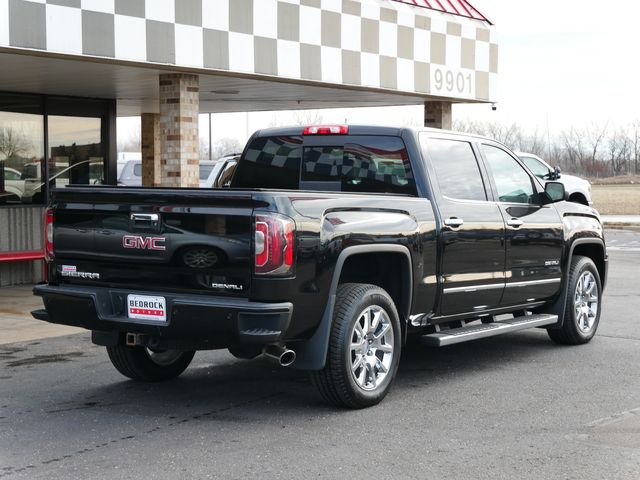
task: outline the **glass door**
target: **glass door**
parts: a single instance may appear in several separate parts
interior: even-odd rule
[[[48,120],[49,169],[48,176],[50,188],[63,187],[70,185],[90,185],[103,184],[105,179],[104,149],[102,139],[102,119],[94,117],[85,117],[49,115]]]

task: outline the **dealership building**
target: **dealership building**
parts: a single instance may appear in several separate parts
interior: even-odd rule
[[[142,172],[144,186],[198,187],[199,154],[198,114],[213,113],[409,105],[424,105],[425,126],[450,129],[452,103],[495,102],[497,77],[498,49],[493,24],[465,0],[0,0],[0,286],[37,282],[42,276],[42,214],[51,188],[74,184],[117,184],[116,120],[118,116],[141,116]]]

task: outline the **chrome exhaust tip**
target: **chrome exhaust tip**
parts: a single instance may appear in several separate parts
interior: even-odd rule
[[[263,349],[264,356],[273,361],[277,362],[280,366],[287,367],[293,364],[296,358],[296,354],[294,351],[282,346],[274,344],[266,345]]]

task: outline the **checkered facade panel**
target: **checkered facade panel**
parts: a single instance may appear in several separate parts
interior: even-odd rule
[[[494,30],[488,23],[388,0],[0,0],[0,46],[34,49],[58,53],[88,56],[200,69],[272,76],[330,84],[360,86],[457,99],[490,101],[495,97],[498,51]]]

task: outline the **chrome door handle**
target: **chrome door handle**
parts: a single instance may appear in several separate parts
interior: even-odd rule
[[[160,216],[157,214],[153,214],[133,213],[130,215],[131,225],[131,229],[149,229],[157,231],[161,230],[160,229]]]
[[[141,214],[133,213],[130,217],[132,221],[145,222],[156,222],[160,219],[158,214]]]
[[[444,225],[450,229],[456,229],[460,227],[465,223],[462,219],[455,217],[450,217],[444,220]]]
[[[511,218],[511,219],[507,221],[507,225],[514,228],[518,228],[525,224],[524,223],[522,220],[521,220],[517,218]]]

